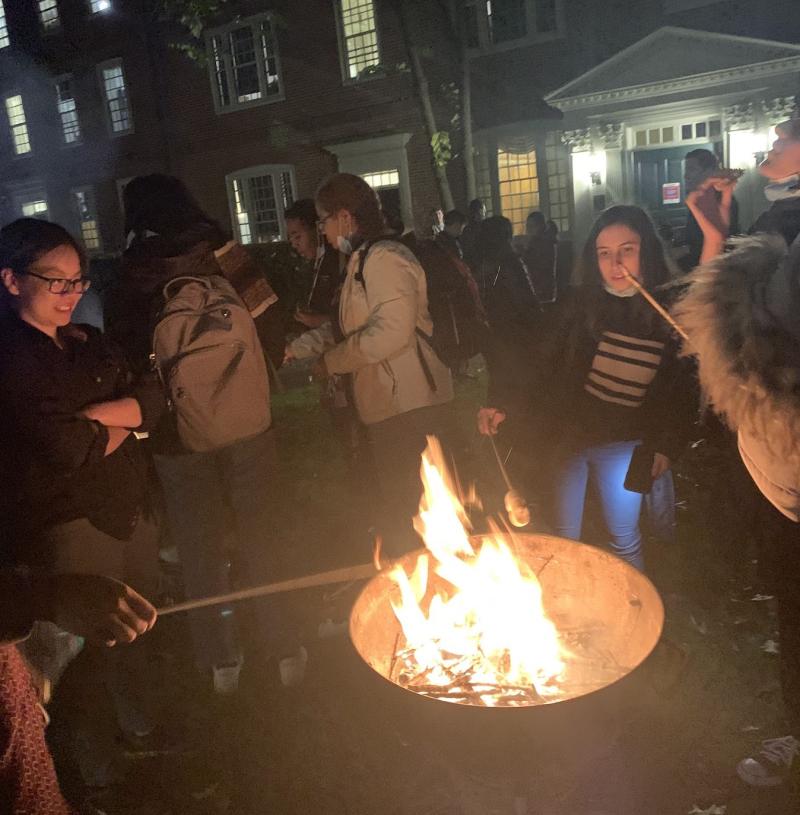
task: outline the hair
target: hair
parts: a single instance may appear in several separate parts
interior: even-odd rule
[[[776,130],[781,132],[794,141],[800,141],[800,118],[796,118],[788,120],[776,125]]]
[[[545,230],[547,225],[544,215],[541,211],[536,210],[529,213],[526,219],[526,227],[531,224],[535,224],[539,226],[542,230]]]
[[[395,207],[383,208],[383,217],[386,228],[397,235],[402,235],[405,231],[405,225],[400,212]]]
[[[446,226],[466,224],[467,220],[466,216],[460,210],[454,209],[447,212],[444,217],[444,225]]]
[[[360,237],[370,240],[379,237],[384,229],[384,222],[379,198],[373,189],[361,177],[347,173],[337,173],[324,180],[317,190],[315,198],[318,207],[329,215],[333,215],[342,210],[349,212],[357,222]]]
[[[10,223],[0,230],[0,269],[10,269],[17,274],[25,274],[35,262],[51,251],[62,246],[69,246],[77,252],[82,267],[85,263],[85,253],[82,247],[70,233],[60,225],[45,220],[30,218],[21,218]]]
[[[314,199],[306,198],[294,202],[284,213],[285,220],[296,220],[300,221],[306,226],[311,229],[316,229],[317,215]]]
[[[649,216],[641,207],[630,205],[615,205],[603,211],[596,220],[584,245],[579,262],[581,286],[586,299],[590,322],[593,331],[599,323],[603,301],[603,281],[598,262],[596,247],[597,238],[605,228],[616,225],[624,225],[637,233],[640,239],[640,254],[639,265],[643,285],[651,291],[669,282],[670,272],[663,245]],[[661,318],[643,298],[637,298],[637,305],[645,324],[654,328],[660,324]]]
[[[148,230],[168,238],[176,237],[190,228],[199,225],[218,226],[202,209],[190,193],[184,183],[176,177],[162,174],[152,174],[134,178],[124,188],[123,195],[126,234],[133,232],[138,235]]]
[[[556,239],[559,233],[559,228],[557,224],[554,220],[551,219],[547,221],[546,228],[549,233]]]
[[[493,262],[500,260],[507,252],[511,251],[511,243],[513,236],[513,226],[510,220],[503,216],[498,215],[489,217],[480,223],[479,240],[480,259]]]
[[[687,153],[685,157],[686,161],[691,160],[695,161],[703,170],[710,171],[715,170],[719,167],[720,163],[718,156],[710,150],[702,148],[698,148]]]
[[[468,205],[468,211],[470,217],[481,212],[485,207],[485,206],[482,200],[478,198],[475,198],[470,201]]]

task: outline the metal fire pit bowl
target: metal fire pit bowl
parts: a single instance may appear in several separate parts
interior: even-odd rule
[[[400,730],[416,730],[419,738],[438,741],[437,748],[468,755],[483,770],[493,763],[508,771],[510,755],[528,765],[532,754],[554,758],[575,752],[576,738],[584,744],[596,743],[599,747],[613,739],[620,716],[620,702],[629,694],[632,675],[653,650],[661,635],[665,611],[657,590],[646,576],[612,554],[592,546],[548,535],[514,534],[511,544],[517,557],[527,562],[541,581],[545,611],[559,631],[589,639],[592,651],[602,655],[600,662],[621,667],[617,673],[602,673],[609,681],[588,681],[585,675],[557,701],[514,707],[489,707],[434,699],[404,688],[390,679],[396,648],[402,648],[405,641],[389,599],[398,597],[396,587],[386,572],[380,573],[364,587],[350,614],[350,639],[363,662],[382,678],[386,706],[396,715]],[[428,554],[420,549],[403,557],[400,562],[410,574],[419,556]],[[428,596],[439,586],[446,590],[449,585],[431,571]]]

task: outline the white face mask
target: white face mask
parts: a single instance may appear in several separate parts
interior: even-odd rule
[[[604,288],[606,292],[620,298],[628,298],[634,296],[638,291],[636,286],[632,285],[625,289],[619,290],[613,288],[604,283]]]
[[[337,249],[343,254],[347,255],[351,255],[353,250],[351,240],[344,236],[338,235],[336,239],[337,245]]]

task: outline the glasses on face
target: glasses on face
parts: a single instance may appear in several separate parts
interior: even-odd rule
[[[82,294],[88,290],[91,284],[91,280],[87,277],[83,276],[71,279],[59,278],[51,278],[28,271],[23,274],[45,281],[49,292],[55,294],[65,294],[71,292]]]

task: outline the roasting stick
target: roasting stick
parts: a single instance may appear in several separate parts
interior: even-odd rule
[[[506,468],[497,448],[494,436],[488,435],[501,473],[507,487],[507,491],[504,497],[504,505],[510,521],[513,526],[520,528],[526,526],[530,523],[530,512],[526,503],[520,494],[516,491],[512,485]]]
[[[685,331],[647,290],[627,269],[623,267],[623,272],[628,280],[650,304],[672,327],[686,342],[689,342],[689,337]]]
[[[376,575],[377,571],[374,562],[342,568],[274,583],[269,583],[223,594],[192,599],[157,609],[158,616],[163,616],[206,607],[236,602],[258,597],[327,585],[367,579]]]

